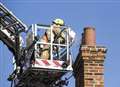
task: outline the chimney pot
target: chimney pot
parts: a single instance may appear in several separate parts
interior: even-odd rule
[[[96,35],[95,28],[93,27],[85,27],[84,30],[84,36],[83,34],[84,38],[83,36],[84,44],[85,45],[95,46],[96,44]]]

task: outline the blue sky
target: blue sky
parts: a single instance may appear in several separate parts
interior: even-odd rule
[[[92,26],[96,28],[97,42],[98,45],[105,46],[109,49],[108,50],[105,61],[104,66],[105,64],[105,87],[120,87],[120,82],[119,84],[120,78],[120,68],[119,70],[120,62],[119,54],[120,44],[120,38],[119,40],[120,32],[120,1],[118,0],[111,1],[109,0],[103,0],[99,1],[95,0],[83,0],[85,1],[77,0],[63,0],[59,1],[51,0],[53,1],[47,0],[0,0],[6,7],[10,10],[20,19],[27,25],[29,26],[29,25],[37,23],[50,24],[53,19],[58,18],[62,18],[64,19],[66,24],[71,26],[76,33],[77,34],[75,43],[73,46],[72,51],[74,55],[72,56],[74,56],[73,61],[76,57],[78,52],[81,36],[82,31],[85,26]],[[10,83],[6,80],[10,72],[12,72],[12,55],[7,48],[1,41],[0,44],[0,87],[10,87]],[[70,81],[69,87],[75,87],[74,84],[74,78],[71,78]]]

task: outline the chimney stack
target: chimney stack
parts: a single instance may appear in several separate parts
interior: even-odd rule
[[[102,46],[98,46],[96,45],[96,41],[95,28],[91,27],[86,27],[85,26],[84,31],[82,34],[82,39],[80,49],[77,57],[73,67],[74,71],[74,74],[76,82],[76,87],[104,87],[104,65],[103,65],[106,52],[106,48]]]

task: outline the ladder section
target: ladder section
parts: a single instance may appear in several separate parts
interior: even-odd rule
[[[15,53],[16,41],[15,43],[16,37],[16,36],[20,34],[22,32],[26,30],[24,29],[27,29],[26,25],[21,22],[15,15],[4,6],[2,5],[4,4],[0,3],[0,41],[1,39],[4,43],[10,50],[13,54]]]

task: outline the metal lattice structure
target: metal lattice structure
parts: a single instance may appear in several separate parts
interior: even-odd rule
[[[0,38],[4,43],[5,41],[5,43],[11,50],[15,51],[15,47],[14,49],[15,45],[15,40],[14,42],[15,38],[15,35],[18,33],[25,31],[26,27],[27,28],[25,24],[24,24],[10,11],[3,5],[0,3],[0,30],[1,28],[0,32],[1,36]]]

